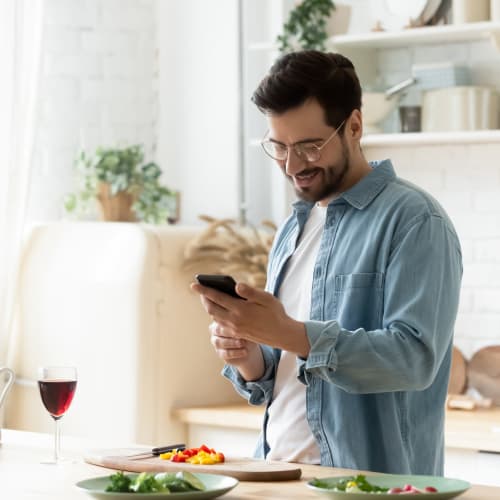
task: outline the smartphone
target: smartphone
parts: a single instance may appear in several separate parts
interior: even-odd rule
[[[204,286],[213,288],[217,290],[225,293],[233,297],[242,299],[235,291],[236,282],[230,275],[210,274],[197,274],[195,277],[198,283]]]

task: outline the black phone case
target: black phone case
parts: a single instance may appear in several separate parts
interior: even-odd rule
[[[230,275],[202,274],[196,275],[196,279],[202,286],[210,287],[236,298],[242,298],[237,294],[235,289],[236,283],[234,279]]]

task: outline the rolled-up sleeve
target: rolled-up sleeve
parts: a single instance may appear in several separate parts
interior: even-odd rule
[[[267,346],[260,346],[264,359],[265,370],[264,374],[260,379],[253,381],[246,381],[241,375],[238,370],[230,365],[225,365],[221,374],[232,382],[237,392],[245,398],[251,405],[261,405],[271,400],[273,394],[275,374],[277,362],[273,350]]]

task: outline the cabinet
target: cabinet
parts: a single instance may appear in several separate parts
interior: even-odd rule
[[[493,486],[500,486],[500,481],[498,473],[500,469],[500,453],[489,453],[456,448],[446,448],[445,459],[445,476],[450,477],[460,478],[475,484],[481,484]]]

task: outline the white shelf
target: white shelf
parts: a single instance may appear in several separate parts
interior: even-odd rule
[[[500,37],[500,23],[488,21],[458,25],[442,25],[411,28],[399,31],[391,31],[373,32],[358,34],[350,34],[334,36],[329,39],[329,45],[337,49],[356,48],[371,49],[404,47],[415,44],[433,44],[474,41],[488,39],[492,39],[494,44],[498,44]]]
[[[406,133],[380,134],[365,135],[362,139],[361,144],[363,147],[400,146],[438,145],[469,144],[500,143],[500,130],[478,130],[476,131],[432,132]]]
[[[467,42],[485,40],[491,40],[497,45],[500,40],[500,22],[486,21],[456,25],[444,25],[417,27],[398,31],[386,31],[339,35],[331,37],[328,41],[329,46],[335,49],[357,48],[364,49],[395,48],[421,44],[433,44]],[[272,42],[253,42],[248,45],[248,49],[252,51],[265,51],[278,50],[277,44]]]
[[[500,143],[500,130],[477,130],[473,131],[428,132],[408,133],[367,134],[365,134],[360,144],[364,147],[397,146],[433,145],[454,144],[473,144]],[[255,147],[260,147],[261,138],[250,138],[249,145]]]

